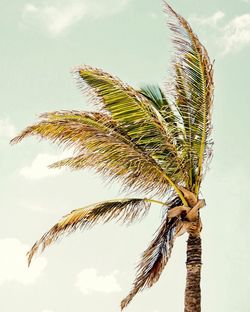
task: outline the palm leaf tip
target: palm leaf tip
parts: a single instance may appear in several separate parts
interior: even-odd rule
[[[40,247],[42,251],[48,246],[56,241],[65,234],[69,234],[79,229],[89,229],[99,222],[105,223],[116,218],[117,221],[128,225],[135,221],[140,221],[145,216],[149,209],[150,203],[146,199],[134,198],[128,198],[126,199],[112,200],[98,203],[82,208],[77,209],[66,215],[47,232],[36,242],[28,253],[28,264],[30,265],[33,257],[38,251]]]
[[[31,131],[31,127],[26,127],[21,133],[10,140],[10,144],[12,145],[20,143],[25,137],[29,136]]]

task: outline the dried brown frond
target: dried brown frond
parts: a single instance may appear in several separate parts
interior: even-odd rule
[[[72,211],[72,212],[65,216],[57,223],[36,242],[28,253],[28,264],[30,265],[32,258],[41,246],[42,251],[48,246],[53,243],[65,234],[69,234],[79,229],[88,229],[100,222],[105,223],[116,218],[116,221],[127,225],[135,221],[141,220],[145,216],[148,211],[151,203],[143,199],[133,198],[126,199],[112,200],[91,205],[84,208],[80,208]]]
[[[140,262],[137,268],[137,274],[132,289],[126,298],[123,299],[121,303],[121,309],[124,309],[131,301],[138,292],[151,287],[157,282],[170,257],[175,238],[182,235],[187,232],[197,236],[197,233],[201,231],[201,222],[199,216],[199,211],[205,204],[205,200],[198,200],[193,208],[188,207],[180,204],[182,203],[179,197],[173,197],[171,201],[167,205],[169,208],[161,225],[155,237],[149,246],[143,254]],[[191,195],[186,190],[184,190],[186,195]]]
[[[121,305],[121,309],[124,309],[131,301],[138,292],[150,287],[157,282],[170,257],[174,242],[175,229],[178,222],[178,218],[170,219],[166,217],[163,222],[158,231],[155,237],[149,246],[144,252],[142,256],[141,260],[137,268],[137,274],[132,289],[126,298],[122,300]]]

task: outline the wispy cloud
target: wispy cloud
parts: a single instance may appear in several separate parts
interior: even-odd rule
[[[61,0],[53,1],[53,5],[49,0],[43,0],[37,5],[32,3],[28,3],[24,6],[23,15],[23,22],[27,25],[32,27],[36,26],[40,26],[44,28],[50,35],[55,36],[63,33],[75,24],[85,17],[99,18],[103,16],[114,14],[119,12],[127,5],[130,0],[110,0],[106,1],[98,0],[71,0],[73,1]]]
[[[85,295],[90,294],[94,292],[111,293],[120,291],[121,289],[120,285],[119,285],[115,276],[117,272],[115,271],[108,275],[100,275],[95,268],[89,268],[81,271],[77,276],[76,286],[82,293],[87,294]]]
[[[218,23],[225,17],[225,13],[221,11],[217,11],[212,15],[207,17],[203,17],[193,16],[192,15],[191,20],[201,25],[217,26]]]
[[[50,4],[37,5],[37,6],[30,3],[26,5],[24,9],[24,13],[23,17],[25,21],[33,25],[37,23],[44,27],[53,37],[61,33],[71,26],[78,22],[86,13],[86,8],[84,2],[73,2],[68,4],[48,5]]]
[[[201,26],[213,28],[216,33],[214,33],[213,38],[215,39],[214,42],[220,47],[221,55],[225,55],[234,52],[239,51],[246,47],[250,44],[250,14],[245,14],[237,16],[230,20],[226,22],[226,17],[225,13],[221,11],[216,11],[212,16],[205,17],[191,16],[191,21]]]
[[[245,15],[241,15],[234,18],[226,25],[224,27],[222,30],[223,31],[223,35],[221,43],[224,48],[224,50],[223,54],[226,54],[230,52],[238,51],[244,48],[250,44],[250,14],[243,14]]]
[[[37,257],[34,262],[30,268],[28,268],[26,254],[29,249],[28,245],[24,244],[17,239],[13,238],[5,238],[0,240],[0,248],[1,252],[0,263],[0,286],[6,282],[16,282],[20,283],[24,285],[28,285],[34,283],[37,278],[41,275],[45,267],[46,267],[47,261],[44,257]]]
[[[37,179],[41,179],[50,176],[55,176],[61,174],[63,171],[63,169],[57,170],[59,169],[49,169],[48,166],[53,163],[62,159],[72,156],[73,152],[70,150],[68,150],[58,155],[45,153],[41,153],[37,155],[30,165],[24,167],[20,169],[20,174],[25,177],[25,178],[34,180]]]

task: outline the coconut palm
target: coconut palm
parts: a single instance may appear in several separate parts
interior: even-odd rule
[[[161,225],[149,246],[144,252],[137,268],[137,274],[131,290],[126,298],[121,303],[121,309],[125,308],[137,293],[157,282],[170,256],[176,238],[186,232],[188,233],[187,250],[187,275],[185,295],[185,312],[200,312],[201,229],[200,210],[205,204],[205,200],[199,198],[201,183],[210,158],[212,142],[209,138],[211,127],[211,110],[213,94],[213,86],[212,67],[206,50],[192,30],[187,21],[173,10],[169,5],[165,3],[165,9],[169,16],[169,24],[175,49],[172,67],[171,87],[164,91],[157,85],[145,85],[140,89],[135,89],[100,69],[89,66],[82,66],[75,69],[74,74],[79,86],[92,102],[100,107],[100,112],[68,111],[58,111],[41,114],[39,122],[24,129],[11,143],[17,143],[29,136],[37,136],[74,150],[73,156],[52,164],[51,168],[69,167],[73,169],[93,168],[108,179],[121,181],[125,189],[143,194],[142,198],[123,198],[93,204],[86,207],[74,210],[60,220],[34,244],[28,254],[28,264],[40,248],[43,250],[65,234],[89,228],[100,222],[107,222],[114,219],[127,224],[140,220],[146,215],[152,203],[164,206],[164,212]]]

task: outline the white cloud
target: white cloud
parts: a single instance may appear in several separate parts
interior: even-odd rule
[[[119,285],[115,276],[117,272],[115,271],[108,275],[102,276],[104,275],[99,275],[96,269],[92,268],[88,268],[81,271],[77,276],[76,287],[80,289],[81,292],[87,295],[87,294],[91,294],[93,292],[111,293],[120,291],[121,289],[120,285]]]
[[[250,14],[243,14],[245,15],[238,16],[231,20],[223,29],[222,46],[224,47],[224,51],[223,54],[226,54],[233,51],[238,51],[250,44]]]
[[[223,55],[227,54],[231,52],[238,51],[242,49],[250,44],[250,14],[244,14],[236,17],[232,19],[228,22],[223,25],[219,23],[224,19],[225,13],[221,11],[216,11],[212,16],[206,17],[199,17],[195,16],[191,17],[192,21],[200,25],[208,26],[213,27],[219,31],[219,32],[216,36],[215,42],[221,47],[221,54]],[[247,1],[250,2],[250,0]]]
[[[23,17],[25,21],[36,23],[37,22],[43,25],[50,34],[54,36],[59,34],[71,26],[76,23],[86,14],[86,10],[84,2],[74,2],[63,5],[58,3],[57,5],[53,4],[54,5],[45,4],[36,6],[32,4],[27,4],[24,8],[24,13]]]
[[[108,0],[104,2],[103,0],[74,0],[70,1],[64,0],[60,0],[54,1],[52,5],[51,2],[47,0],[42,0],[39,5],[35,5],[31,3],[27,3],[24,8],[23,13],[23,22],[27,25],[33,26],[38,24],[45,28],[48,33],[53,36],[59,35],[65,31],[85,17],[91,17],[98,18],[107,15],[115,14],[122,10],[127,4],[131,0]]]
[[[14,126],[10,123],[9,119],[3,119],[1,120],[0,121],[0,138],[5,138],[9,139],[13,138],[16,134],[16,130]]]
[[[12,282],[12,281],[20,283],[24,285],[28,285],[34,283],[36,279],[40,276],[45,267],[46,267],[47,261],[44,257],[37,257],[32,264],[32,266],[28,269],[27,263],[27,259],[26,254],[29,249],[28,245],[24,244],[17,239],[13,238],[6,238],[4,239],[0,239],[0,248],[1,252],[0,261],[0,286],[6,282]]]
[[[224,18],[225,14],[225,13],[221,11],[216,11],[212,16],[206,17],[199,17],[195,16],[191,17],[191,21],[192,20],[197,23],[201,25],[206,25],[213,26],[213,27],[217,26],[218,22],[222,20]]]
[[[43,312],[54,312],[54,311],[46,309],[44,310],[41,311]]]
[[[63,171],[63,169],[49,169],[48,166],[53,163],[62,159],[72,156],[73,152],[70,150],[68,150],[58,155],[56,155],[45,153],[38,154],[32,162],[31,165],[21,168],[20,173],[20,174],[26,178],[31,179],[39,179],[44,178],[50,176],[55,176],[61,174]]]

